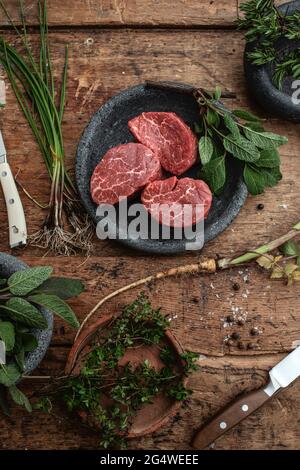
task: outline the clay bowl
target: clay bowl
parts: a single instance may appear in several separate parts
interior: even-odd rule
[[[38,341],[38,346],[36,350],[31,353],[25,354],[24,369],[24,374],[27,375],[37,368],[44,356],[49,346],[51,340],[53,329],[53,314],[45,309],[40,308],[41,313],[45,316],[48,324],[47,328],[43,330],[33,329],[31,334],[34,334]],[[14,257],[4,253],[0,253],[0,278],[5,279],[11,276],[14,272],[28,268],[28,266],[23,262]]]
[[[176,414],[181,404],[180,402],[170,399],[162,394],[154,398],[153,403],[146,405],[139,410],[126,437],[129,439],[140,437],[155,431],[167,423],[170,418]],[[108,326],[114,316],[104,316],[85,329],[75,342],[69,354],[66,365],[65,371],[66,375],[75,375],[79,373],[84,361],[85,356],[90,351],[91,343],[100,328],[102,329]],[[157,371],[164,365],[159,356],[159,350],[157,346],[150,346],[144,345],[136,349],[128,349],[119,363],[120,366],[130,363],[137,365],[148,359]],[[163,342],[173,349],[175,355],[178,359],[177,371],[183,372],[183,363],[180,356],[184,352],[180,344],[173,334],[170,330],[166,330]],[[85,413],[79,412],[79,416],[84,422],[96,428],[96,426],[91,425],[91,420],[88,421]],[[183,382],[186,386],[187,381],[187,377],[183,377]],[[110,403],[108,398],[107,403],[101,403],[105,405]]]
[[[95,168],[106,152],[111,148],[117,145],[135,141],[128,127],[128,121],[143,112],[154,111],[174,112],[178,115],[193,129],[194,123],[199,121],[199,108],[193,96],[177,91],[163,90],[142,85],[138,85],[123,91],[109,100],[95,114],[86,128],[79,142],[76,159],[76,179],[79,192],[84,206],[96,225],[102,218],[96,215],[97,205],[92,201],[90,193],[90,179]],[[247,189],[244,183],[242,166],[234,159],[228,159],[227,164],[228,179],[222,194],[213,198],[213,203],[204,228],[204,243],[211,241],[227,228],[238,214],[244,204],[247,197]],[[153,254],[166,255],[186,252],[186,244],[195,240],[188,240],[185,236],[178,238],[172,229],[170,239],[159,238],[151,240],[151,231],[146,239],[128,236],[124,237],[124,228],[119,222],[111,221],[111,231],[117,235],[111,237],[128,247],[141,251]],[[197,164],[181,176],[196,178],[199,170]],[[129,205],[139,202],[139,196],[129,201]],[[184,88],[191,88],[190,85],[174,83]],[[118,204],[116,208],[118,214]]]
[[[293,87],[294,78],[290,77],[286,77],[283,83],[282,90],[278,89],[273,82],[274,63],[272,63],[261,66],[253,65],[248,58],[248,53],[253,51],[258,45],[262,38],[260,38],[255,42],[247,45],[245,49],[244,62],[244,68],[247,85],[251,95],[256,101],[267,113],[277,117],[283,119],[298,123],[300,122],[300,105],[292,102],[292,96],[295,91]],[[279,59],[282,59],[290,52],[300,47],[300,41],[292,40],[285,38],[280,38],[274,45],[277,51]],[[295,0],[279,6],[278,9],[284,14],[291,14],[300,9],[300,0]]]

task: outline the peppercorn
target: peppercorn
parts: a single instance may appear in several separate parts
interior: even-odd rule
[[[226,319],[227,322],[229,323],[233,323],[234,322],[234,318],[233,315],[228,315]]]
[[[238,323],[239,326],[244,326],[246,322],[245,321],[243,318],[239,318],[237,323]]]
[[[260,334],[258,329],[259,328],[255,327],[251,329],[250,332],[251,336],[258,336]]]
[[[239,340],[241,336],[240,335],[239,333],[235,332],[233,334],[232,332],[231,338],[234,340]]]
[[[264,204],[261,203],[257,205],[257,210],[261,211],[262,210],[264,209]]]
[[[238,283],[234,283],[232,287],[234,289],[232,290],[239,291],[240,289],[240,285]]]

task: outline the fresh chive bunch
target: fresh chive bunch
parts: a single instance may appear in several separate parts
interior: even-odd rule
[[[52,250],[58,254],[70,255],[82,250],[86,251],[90,248],[91,224],[79,200],[76,188],[65,165],[65,154],[62,127],[66,98],[66,91],[68,60],[68,47],[65,51],[65,58],[60,87],[56,84],[52,67],[48,31],[47,4],[46,0],[38,0],[38,5],[40,32],[40,46],[37,60],[31,48],[26,24],[23,1],[19,0],[22,29],[16,26],[2,1],[0,1],[0,5],[22,43],[23,47],[21,53],[1,36],[0,41],[0,61],[6,72],[17,100],[31,128],[39,147],[49,175],[51,180],[51,190],[47,216],[41,230],[31,238],[33,244]],[[65,225],[69,226],[65,230]]]
[[[250,43],[260,40],[259,45],[249,52],[248,56],[252,63],[259,66],[274,62],[274,70],[273,79],[276,86],[281,90],[283,81],[286,77],[290,76],[296,79],[300,78],[300,47],[286,55],[282,61],[278,56],[278,52],[275,47],[276,43],[280,38],[284,37],[290,40],[300,40],[300,11],[296,11],[292,14],[282,14],[275,5],[273,0],[252,0],[241,4],[240,9],[244,13],[244,17],[237,22],[239,28],[246,30],[245,37],[247,42]]]

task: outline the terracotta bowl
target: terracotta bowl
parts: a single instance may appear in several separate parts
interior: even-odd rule
[[[162,393],[153,399],[152,403],[144,406],[138,412],[132,423],[130,430],[126,437],[131,438],[140,437],[153,432],[164,425],[171,417],[175,415],[179,408],[181,403],[167,397]],[[104,316],[85,329],[75,342],[69,354],[65,370],[66,375],[75,375],[79,373],[86,355],[90,350],[90,345],[99,329],[108,325],[114,316]],[[157,370],[161,369],[164,365],[160,358],[160,352],[158,347],[154,345],[143,345],[137,349],[135,348],[129,348],[119,363],[121,367],[129,362],[134,365],[137,365],[148,359],[153,367]],[[166,330],[163,342],[173,349],[175,355],[178,359],[176,367],[177,371],[183,372],[183,362],[180,356],[184,352],[180,344],[173,334],[170,330]],[[80,417],[87,423],[87,418],[85,413],[79,413]],[[183,382],[185,386],[188,378],[183,376]]]

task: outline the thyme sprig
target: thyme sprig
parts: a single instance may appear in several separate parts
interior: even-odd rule
[[[178,401],[186,400],[192,392],[184,386],[183,378],[198,368],[195,363],[198,355],[189,351],[181,355],[182,364],[178,364],[178,357],[172,348],[164,341],[165,331],[169,326],[169,320],[163,316],[160,310],[153,309],[146,297],[142,294],[136,301],[124,308],[122,314],[111,322],[109,326],[99,331],[91,350],[84,359],[84,365],[78,375],[68,377],[61,383],[57,384],[52,392],[55,396],[59,395],[67,406],[68,410],[84,412],[88,423],[99,429],[101,436],[101,448],[126,447],[126,436],[130,430],[132,422],[138,411],[145,405],[150,404],[157,395],[161,393]],[[163,365],[160,369],[154,368],[148,359],[137,365],[130,364],[119,365],[128,348],[138,348],[143,345],[154,345],[159,348],[161,361]],[[52,407],[50,398],[43,396],[36,406],[45,411]],[[107,397],[111,403],[107,406]]]
[[[289,13],[283,14],[275,5],[273,0],[251,0],[240,5],[240,10],[245,16],[238,20],[237,24],[240,29],[246,30],[245,37],[247,42],[250,43],[260,40],[259,44],[247,55],[252,63],[259,66],[274,62],[274,70],[273,79],[276,86],[281,90],[283,82],[286,77],[290,76],[297,80],[300,76],[300,47],[289,53],[281,60],[275,47],[278,40],[283,37],[292,40],[300,41],[300,10],[290,14]]]

